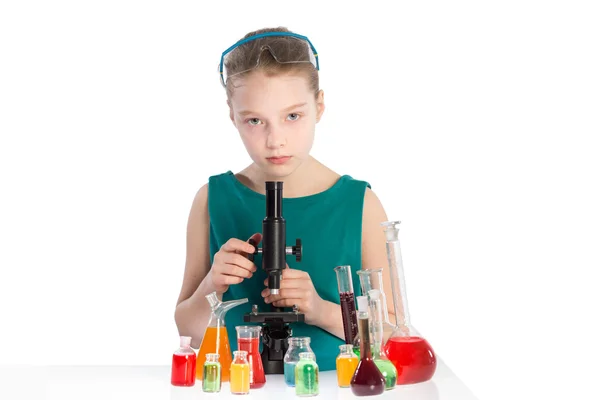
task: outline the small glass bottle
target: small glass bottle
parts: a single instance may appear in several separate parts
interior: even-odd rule
[[[295,369],[296,365],[300,359],[300,353],[305,352],[312,352],[310,345],[310,337],[290,337],[288,340],[288,349],[284,357],[284,376],[285,382],[288,386],[293,387],[295,386]]]
[[[250,366],[247,357],[247,351],[233,351],[234,358],[230,367],[230,390],[232,394],[248,394],[250,390]]]
[[[361,357],[351,382],[351,389],[353,394],[357,396],[363,396],[378,395],[384,392],[385,388],[385,379],[373,360],[369,336],[368,299],[365,297],[361,297],[358,302],[359,308],[358,323],[359,329],[359,333],[361,340]]]
[[[357,356],[353,351],[353,345],[344,344],[339,346],[340,350],[340,354],[336,357],[336,369],[338,386],[342,388],[350,387],[351,380],[356,370],[359,360]]]
[[[187,336],[180,336],[180,347],[173,353],[172,360],[171,385],[175,386],[194,386],[196,378],[196,353],[191,347],[191,337]]]
[[[220,392],[221,386],[221,365],[219,361],[219,353],[207,353],[206,356],[206,360],[203,366],[203,392]]]
[[[299,360],[295,368],[295,391],[297,396],[316,396],[319,392],[318,383],[319,385],[319,370],[316,362],[314,353],[310,352],[303,352],[299,354]]]

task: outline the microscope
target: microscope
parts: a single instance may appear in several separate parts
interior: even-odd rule
[[[296,239],[296,246],[286,246],[286,222],[282,215],[282,200],[283,182],[275,181],[266,181],[266,216],[263,221],[262,235],[262,248],[256,248],[257,243],[250,242],[256,249],[254,253],[247,256],[253,262],[255,254],[262,253],[262,267],[268,275],[268,284],[271,294],[279,294],[282,272],[286,267],[286,256],[294,255],[299,263],[302,257],[302,247],[300,239]],[[304,322],[304,314],[299,313],[295,305],[289,313],[271,304],[271,312],[258,312],[258,305],[252,305],[252,312],[244,315],[244,322],[262,323],[262,340],[263,348],[261,354],[262,363],[266,374],[284,374],[283,358],[288,348],[288,338],[292,336],[292,331],[289,324],[296,322]]]

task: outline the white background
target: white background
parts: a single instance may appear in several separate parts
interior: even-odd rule
[[[318,50],[327,109],[317,129],[314,156],[335,170],[370,182],[392,219],[402,220],[401,237],[412,322],[432,344],[436,352],[480,399],[570,396],[594,382],[598,368],[598,282],[600,231],[599,193],[600,75],[600,14],[594,1],[420,1],[391,6],[379,1],[334,3],[262,1],[188,2],[122,1],[3,1],[0,6],[0,305],[0,364],[168,364],[178,341],[173,315],[184,269],[186,220],[194,194],[210,175],[243,169],[250,161],[230,120],[216,68],[222,51],[251,30],[282,25],[309,37]]]

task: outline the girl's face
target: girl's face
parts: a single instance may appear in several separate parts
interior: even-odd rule
[[[250,74],[240,80],[229,103],[230,117],[235,125],[248,152],[255,164],[269,176],[281,178],[293,173],[308,157],[313,144],[315,128],[315,124],[319,121],[324,110],[323,91],[319,91],[318,100],[309,89],[307,78],[301,75],[285,75],[269,77],[258,71]]]

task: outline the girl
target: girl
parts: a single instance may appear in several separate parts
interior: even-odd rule
[[[243,315],[251,311],[251,306],[256,303],[261,311],[268,311],[271,304],[278,307],[297,307],[305,316],[305,323],[292,323],[293,336],[309,336],[320,370],[333,370],[344,336],[338,288],[334,268],[341,265],[351,265],[354,290],[359,293],[358,269],[384,268],[384,289],[388,294],[388,311],[393,309],[384,232],[380,224],[388,219],[384,209],[368,183],[333,171],[310,155],[315,129],[325,110],[323,90],[319,89],[318,54],[309,40],[284,28],[253,31],[224,52],[220,66],[221,82],[226,91],[230,119],[238,131],[252,162],[247,168],[235,174],[229,171],[211,177],[195,196],[188,219],[186,264],[182,285],[175,312],[175,319],[180,335],[192,336],[192,347],[199,348],[210,314],[210,307],[204,296],[214,291],[225,301],[248,297],[248,303],[231,309],[225,318],[232,349],[237,347],[235,325],[245,325]],[[288,267],[283,271],[279,294],[271,294],[267,287],[266,274],[261,268],[260,254],[253,263],[245,257],[255,250],[248,239],[260,242],[265,209],[265,181],[283,181],[283,216],[286,221],[288,245],[297,238],[302,239],[302,260],[297,263],[294,257],[287,257]]]

